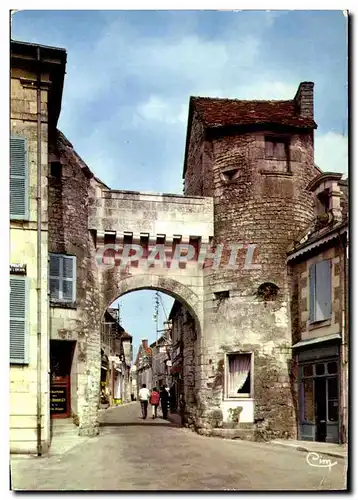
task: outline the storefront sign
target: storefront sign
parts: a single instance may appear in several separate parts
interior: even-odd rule
[[[64,386],[62,387],[51,387],[51,398],[50,400],[51,414],[62,415],[67,414],[68,404],[68,388]]]
[[[26,275],[27,273],[27,265],[25,264],[10,264],[10,274],[21,275]]]

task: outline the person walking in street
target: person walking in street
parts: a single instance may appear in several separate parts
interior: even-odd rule
[[[165,419],[169,418],[168,417],[168,408],[169,398],[169,394],[167,390],[163,385],[160,392],[160,400],[163,417]]]
[[[150,397],[150,391],[146,388],[146,384],[142,384],[142,386],[140,390],[139,391],[139,398],[141,406],[142,416],[143,419],[146,419],[147,415],[148,408],[148,404]]]
[[[157,412],[159,404],[160,399],[160,395],[156,388],[157,387],[154,387],[151,394],[150,399],[150,403],[152,407],[152,417],[153,419],[157,418]]]

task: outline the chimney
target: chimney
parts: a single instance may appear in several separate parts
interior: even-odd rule
[[[301,82],[295,95],[294,99],[296,103],[299,115],[304,118],[309,118],[313,120],[314,118],[314,82]]]
[[[149,340],[146,339],[142,340],[142,347],[145,349],[149,348],[148,347],[148,341]]]

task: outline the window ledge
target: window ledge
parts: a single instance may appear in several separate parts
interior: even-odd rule
[[[264,170],[263,169],[258,172],[263,175],[276,176],[289,177],[293,177],[293,173],[291,172],[279,172]]]
[[[77,303],[75,302],[68,302],[50,299],[50,307],[54,307],[68,309],[77,309]]]
[[[331,319],[326,320],[313,322],[308,324],[308,328],[309,330],[313,330],[318,329],[323,327],[327,327],[331,326]]]

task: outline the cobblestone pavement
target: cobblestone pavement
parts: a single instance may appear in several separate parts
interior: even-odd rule
[[[331,461],[331,468],[312,466],[307,463],[305,453],[268,444],[227,440],[200,436],[187,429],[180,428],[161,419],[144,421],[139,418],[140,410],[138,402],[126,406],[110,409],[101,414],[102,424],[100,436],[81,442],[64,455],[40,458],[12,457],[11,462],[12,489],[17,490],[156,490],[221,490],[336,490],[345,489],[346,479],[346,467],[343,459],[321,456]]]

